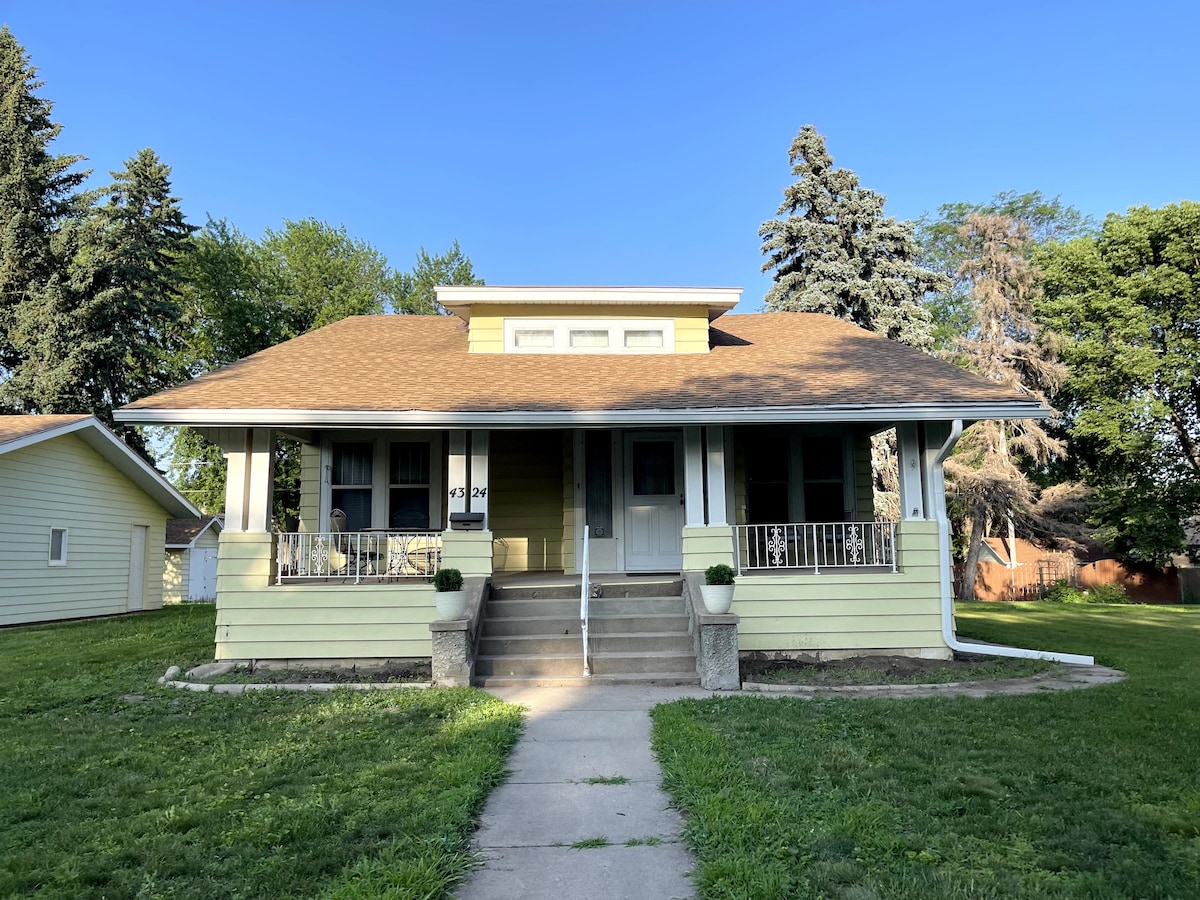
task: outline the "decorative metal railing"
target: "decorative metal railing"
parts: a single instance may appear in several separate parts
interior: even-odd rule
[[[738,573],[777,569],[812,569],[815,573],[825,569],[884,567],[896,572],[896,522],[835,522],[740,525],[736,527]]]
[[[380,530],[359,532],[316,532],[280,533],[276,535],[277,584],[294,581],[315,580],[334,580],[373,583],[401,578],[433,576],[439,566],[441,550],[441,534],[437,532],[405,532]]]

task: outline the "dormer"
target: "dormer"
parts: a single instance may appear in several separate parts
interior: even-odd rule
[[[679,354],[707,353],[709,349],[709,323],[734,307],[740,298],[740,288],[450,286],[436,287],[437,302],[468,324],[469,352],[484,353],[610,355]]]

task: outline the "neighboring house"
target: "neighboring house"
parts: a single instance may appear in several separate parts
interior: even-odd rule
[[[199,514],[160,474],[92,416],[82,415],[0,415],[0,625],[113,614],[162,606],[164,536],[167,518]]]
[[[970,420],[1045,416],[1046,410],[1031,398],[827,315],[787,313],[727,315],[741,297],[738,289],[438,287],[437,299],[452,316],[353,316],[121,409],[123,422],[194,427],[221,445],[229,461],[225,528],[221,535],[216,654],[219,659],[364,659],[430,657],[434,606],[427,574],[436,566],[456,567],[468,576],[580,571],[586,529],[591,573],[696,573],[718,562],[738,569],[734,606],[740,652],[833,655],[884,652],[943,658],[962,645],[954,634],[942,462]],[[301,442],[302,493],[298,533],[271,534],[272,450],[277,433]],[[895,426],[898,433],[902,518],[877,522],[872,505],[870,435]]]
[[[163,603],[173,604],[191,601],[213,601],[216,597],[217,558],[221,525],[219,516],[209,516],[202,518],[184,518],[168,520],[166,527]]]
[[[979,600],[1035,600],[1048,588],[1058,582],[1065,581],[1075,585],[1079,576],[1079,565],[1074,555],[1069,552],[1044,549],[1025,539],[1010,540],[1006,537],[987,537],[983,542],[976,576],[975,595]]]

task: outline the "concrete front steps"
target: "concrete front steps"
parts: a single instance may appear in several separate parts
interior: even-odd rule
[[[699,684],[696,661],[679,579],[636,580],[626,579],[607,581],[596,577],[591,584],[600,586],[601,596],[589,601],[590,677],[584,676],[579,608],[579,582],[513,583],[493,584],[484,612],[475,664],[475,681],[482,686],[514,685],[631,684]]]

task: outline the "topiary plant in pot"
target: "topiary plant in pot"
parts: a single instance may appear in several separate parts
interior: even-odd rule
[[[728,613],[732,603],[734,587],[734,571],[730,566],[723,564],[717,564],[707,568],[705,572],[705,584],[702,588],[702,596],[706,607],[711,614],[723,614]]]
[[[440,620],[451,620],[461,618],[465,612],[466,602],[466,593],[464,589],[464,581],[460,570],[453,568],[443,568],[436,571],[433,580],[435,591],[435,602]]]

